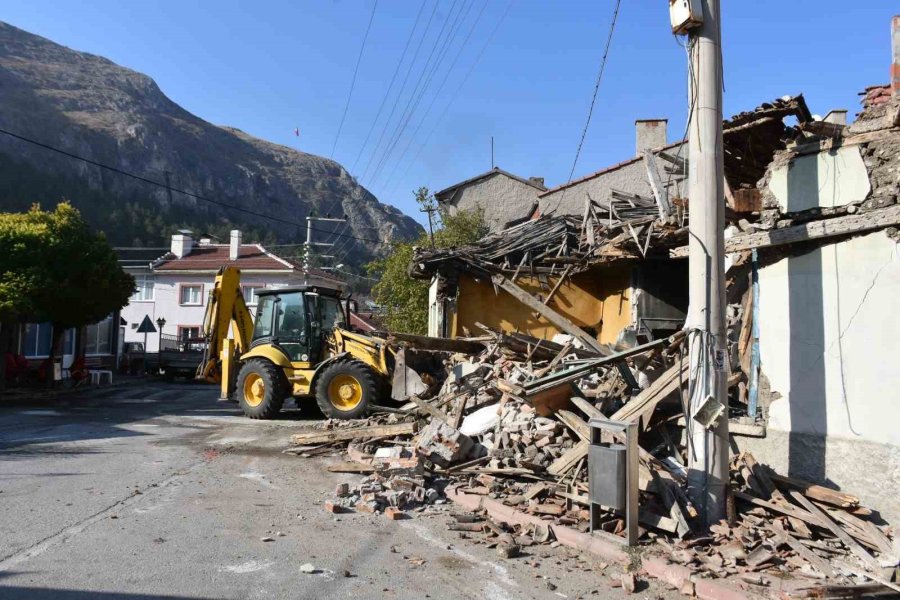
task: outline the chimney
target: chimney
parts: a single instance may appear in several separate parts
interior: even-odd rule
[[[191,231],[187,230],[179,230],[178,233],[172,235],[171,242],[171,251],[178,259],[183,258],[191,253],[193,246],[193,241],[191,237]]]
[[[538,185],[542,187],[544,187],[544,181],[545,181],[544,177],[528,177],[529,181]]]
[[[229,260],[234,260],[238,259],[240,253],[241,239],[241,234],[240,230],[231,230],[230,235]]]
[[[891,32],[892,60],[890,78],[891,76],[891,89],[894,97],[900,96],[900,15],[892,17],[891,24]]]
[[[665,146],[667,142],[667,119],[641,119],[635,121],[636,137],[636,155],[640,157],[645,149],[655,149]]]
[[[847,125],[847,115],[848,111],[845,109],[835,109],[831,111],[825,116],[824,121],[828,123],[845,126]]]

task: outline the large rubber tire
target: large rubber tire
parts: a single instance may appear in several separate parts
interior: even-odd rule
[[[234,394],[244,414],[251,419],[272,419],[277,416],[289,394],[289,385],[281,368],[264,359],[249,359],[241,368],[238,374]]]
[[[378,378],[372,369],[358,361],[351,360],[336,362],[326,367],[316,381],[316,401],[322,413],[329,418],[344,419],[353,419],[365,417],[370,406],[377,403],[380,398]]]

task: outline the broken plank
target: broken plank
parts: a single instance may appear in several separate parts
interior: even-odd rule
[[[776,488],[764,466],[760,465],[748,451],[742,455],[742,459],[750,471],[752,480],[749,482],[752,486],[754,482],[760,487],[768,498],[774,502],[781,503],[787,503],[785,496]]]
[[[804,224],[761,232],[736,235],[725,241],[725,253],[732,253],[755,248],[761,248],[789,244],[801,241],[824,238],[873,230],[900,224],[900,206],[893,206],[888,208],[869,211],[836,218],[812,221]],[[688,256],[688,246],[683,246],[670,251],[670,256],[674,258]]]
[[[852,508],[859,505],[859,498],[850,494],[805,481],[777,474],[778,473],[770,473],[770,477],[772,481],[783,489],[790,490],[795,490],[800,492],[810,499],[841,508]]]
[[[667,370],[647,388],[643,390],[608,419],[615,421],[625,421],[634,422],[651,413],[659,402],[678,389],[681,383],[686,382],[689,363],[685,360],[683,364],[677,364]]]
[[[526,501],[529,501],[535,498],[549,489],[549,485],[544,482],[540,482],[530,486],[523,495],[523,499]]]
[[[588,454],[589,442],[582,440],[564,453],[549,466],[547,470],[551,475],[558,476],[565,473],[574,466],[582,458]]]
[[[342,462],[340,463],[331,464],[326,467],[327,471],[335,473],[344,473],[369,474],[376,472],[376,467],[370,464],[367,464],[355,462]]]
[[[671,207],[668,197],[668,190],[662,183],[659,173],[655,154],[650,150],[644,150],[643,155],[644,162],[651,188],[656,202],[658,206],[660,219],[665,222],[671,213]]]
[[[830,518],[827,514],[814,504],[802,494],[796,491],[793,491],[789,494],[808,511],[822,521],[825,527],[829,529],[850,550],[866,563],[876,569],[880,569],[880,565],[876,559],[853,539],[841,526]]]
[[[787,531],[783,528],[777,519],[773,519],[769,526],[774,532],[776,541],[780,544],[788,545],[794,552],[809,563],[816,570],[829,577],[840,577],[830,566],[826,560],[820,557],[795,538]]]
[[[590,441],[590,428],[587,423],[572,412],[567,410],[558,410],[555,415],[560,420],[575,433],[576,433],[581,440]]]
[[[327,443],[365,438],[384,437],[414,434],[417,429],[417,424],[414,422],[386,425],[350,427],[326,431],[320,431],[294,434],[291,439],[296,444],[310,444]]]
[[[493,283],[511,295],[532,310],[538,313],[548,321],[561,330],[575,337],[591,349],[605,356],[611,353],[609,347],[600,343],[593,337],[568,319],[539,301],[531,294],[502,275],[496,274],[492,278]]]
[[[797,518],[807,523],[827,529],[827,525],[818,517],[802,509],[791,504],[776,504],[739,491],[734,491],[734,496],[739,499],[764,508],[777,513]]]
[[[408,397],[408,400],[412,402],[423,412],[448,424],[452,424],[449,416],[429,403],[417,397],[417,395],[413,394]]]

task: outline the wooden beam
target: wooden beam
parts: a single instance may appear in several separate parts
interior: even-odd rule
[[[877,570],[881,568],[878,561],[852,538],[849,534],[834,521],[821,509],[815,505],[802,494],[796,491],[791,491],[790,494],[792,498],[798,502],[808,511],[822,521],[826,528],[830,530],[850,550],[871,567]]]
[[[414,434],[417,429],[417,424],[413,422],[388,425],[354,427],[350,427],[326,431],[322,431],[294,434],[292,440],[294,444],[305,445],[346,441],[363,438],[372,438]]]
[[[734,253],[756,248],[763,248],[810,240],[819,239],[880,229],[900,224],[900,204],[886,208],[829,219],[813,221],[795,226],[760,232],[736,235],[725,241],[725,253]],[[683,246],[670,251],[670,257],[675,258],[688,256],[688,246]]]
[[[587,455],[589,442],[582,440],[563,454],[548,467],[547,471],[552,475],[557,476],[566,472],[578,462],[582,458]]]
[[[558,410],[555,414],[555,416],[574,432],[582,440],[590,441],[590,428],[588,424],[571,411],[565,410]]]
[[[669,201],[667,188],[663,185],[657,168],[656,157],[651,150],[644,150],[643,155],[645,166],[653,194],[659,210],[660,219],[665,222],[671,214],[671,205]]]
[[[780,544],[788,545],[795,553],[808,562],[811,566],[824,575],[828,577],[841,578],[837,572],[832,569],[827,561],[814,553],[783,528],[777,519],[773,519],[769,525],[775,536],[776,541]]]
[[[532,310],[536,312],[558,328],[576,338],[589,348],[604,356],[608,355],[612,352],[606,345],[602,344],[568,319],[536,299],[533,295],[502,275],[497,274],[492,277],[493,283],[511,295]]]
[[[686,375],[689,368],[688,362],[684,361],[681,365],[677,364],[666,371],[655,381],[611,416],[609,420],[618,421],[633,421],[644,417],[651,413],[659,402],[678,389],[681,381],[686,379]]]

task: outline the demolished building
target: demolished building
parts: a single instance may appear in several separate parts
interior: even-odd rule
[[[900,441],[896,428],[900,379],[888,358],[896,355],[900,327],[891,310],[900,289],[900,261],[896,226],[900,223],[900,99],[868,90],[861,116],[848,128],[837,111],[826,120],[814,120],[801,96],[782,98],[725,122],[729,349],[731,361],[730,395],[735,447],[750,450],[787,475],[854,489],[867,504],[878,507],[888,520],[900,520],[900,512],[892,496],[899,487]],[[687,166],[678,145],[665,146],[542,195],[537,218],[467,246],[451,249],[418,249],[409,270],[413,276],[432,280],[429,333],[457,337],[499,332],[548,340],[562,333],[600,354],[666,336],[682,327],[687,307],[687,219],[690,202],[683,180]],[[644,175],[631,189],[615,181],[627,171]],[[886,468],[886,482],[857,465],[876,463]]]

